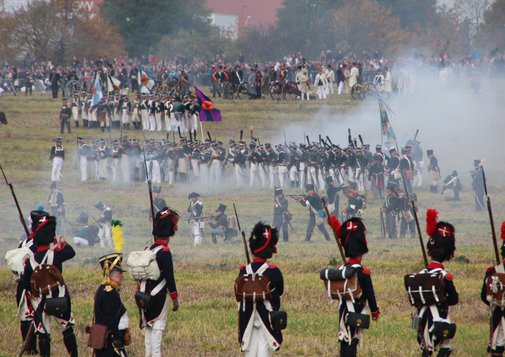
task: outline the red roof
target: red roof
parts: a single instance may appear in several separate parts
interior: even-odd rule
[[[282,6],[283,0],[207,0],[207,6],[211,12],[216,13],[238,16],[239,29],[239,33],[241,33],[244,27],[260,27],[275,26],[277,23],[277,10]]]

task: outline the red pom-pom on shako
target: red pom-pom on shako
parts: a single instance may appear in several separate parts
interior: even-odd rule
[[[503,221],[501,225],[501,236],[500,234],[501,239],[505,241],[505,221]]]
[[[436,209],[427,209],[426,214],[426,230],[427,234],[431,237],[435,234],[437,230],[437,226],[438,212]]]
[[[340,235],[341,224],[336,216],[332,215],[328,218],[327,222],[337,234],[337,237],[341,236]]]

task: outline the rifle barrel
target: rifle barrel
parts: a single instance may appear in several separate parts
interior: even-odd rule
[[[9,187],[17,209],[19,216],[20,221],[22,225],[26,235],[28,238],[29,234],[30,234],[25,221],[24,216],[22,212],[16,195],[12,184],[8,182],[8,180],[2,166],[0,164],[0,169],[3,175],[4,179],[6,183]]]
[[[486,178],[484,170],[484,168],[481,164],[482,175],[484,188],[486,196],[487,202],[487,207],[490,221],[492,238],[493,242],[493,246],[495,254],[495,258],[498,266],[501,262],[500,260],[498,247],[494,222],[490,197],[489,198],[487,187]]]

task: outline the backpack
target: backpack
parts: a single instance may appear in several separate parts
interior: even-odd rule
[[[444,273],[439,269],[431,272],[423,271],[424,272],[405,275],[404,280],[405,287],[409,296],[409,300],[412,306],[419,308],[423,306],[427,306],[442,303],[446,300],[445,290]]]
[[[505,270],[502,263],[501,265],[495,267],[495,273],[490,276],[486,278],[486,299],[490,302],[491,306],[505,306]]]
[[[26,257],[30,255],[31,251],[28,246],[24,245],[22,247],[10,250],[6,252],[5,257],[6,262],[8,267],[13,273],[15,276],[15,280],[19,280],[24,271]]]
[[[268,264],[265,263],[254,273],[250,264],[246,266],[246,275],[240,275],[235,281],[234,289],[237,302],[244,301],[256,302],[260,301],[271,300],[272,296],[272,292],[271,283],[268,277],[262,274],[268,269]]]
[[[156,254],[164,247],[159,246],[153,249],[148,249],[141,251],[134,251],[129,254],[125,264],[129,267],[129,272],[133,279],[138,281],[143,280],[158,280],[160,276],[160,270],[156,260]]]
[[[54,251],[47,251],[47,252],[40,264],[36,262],[33,256],[30,257],[30,263],[33,269],[33,272],[30,279],[30,289],[35,298],[49,295],[52,295],[56,290],[65,285],[63,278],[57,267],[53,265],[54,255]]]
[[[354,266],[347,266],[343,265],[337,269],[325,269],[320,271],[320,279],[324,281],[325,288],[327,292],[327,296],[332,300],[341,300],[345,301],[350,300],[354,303],[354,300],[362,296],[362,290],[359,284],[357,271]]]

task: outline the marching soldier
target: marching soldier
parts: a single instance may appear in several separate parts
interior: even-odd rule
[[[484,205],[484,180],[482,172],[481,160],[476,159],[478,160],[474,160],[474,170],[471,171],[472,187],[474,195],[475,205],[475,211],[483,211],[485,206]]]
[[[335,183],[332,176],[328,176],[327,178],[326,176],[327,191],[328,203],[328,207],[330,214],[334,215],[338,215],[339,209],[339,201],[340,199],[338,193],[341,189],[339,186],[339,188],[335,187]]]
[[[405,147],[401,149],[402,158],[400,160],[399,167],[401,174],[402,181],[404,181],[407,188],[408,193],[412,192],[412,185],[415,174],[414,167],[414,163],[411,157],[410,152],[410,147]]]
[[[501,236],[502,241],[501,252],[502,262],[498,265],[489,267],[485,274],[481,292],[481,300],[490,308],[490,338],[488,346],[488,351],[492,357],[499,357],[503,356],[505,349],[505,311],[502,306],[504,290],[503,280],[499,274],[505,275],[505,220],[501,226]]]
[[[454,285],[452,274],[445,270],[443,262],[453,259],[455,248],[455,230],[452,224],[441,221],[437,222],[438,211],[434,209],[428,209],[426,215],[426,230],[430,238],[427,244],[428,255],[431,257],[431,261],[426,268],[421,272],[432,274],[437,273],[442,275],[445,288],[445,294],[443,302],[428,306],[424,305],[418,309],[418,315],[420,319],[417,339],[422,351],[422,356],[425,357],[431,356],[436,349],[439,349],[437,357],[447,357],[452,353],[451,339],[441,337],[436,331],[435,327],[436,323],[442,321],[449,322],[449,306],[453,306],[457,304],[459,300],[459,296]]]
[[[28,300],[33,308],[35,324],[35,331],[39,336],[39,348],[41,357],[50,357],[51,341],[50,337],[51,329],[50,317],[54,316],[63,335],[63,340],[70,357],[78,357],[76,338],[73,329],[75,323],[71,308],[70,295],[61,275],[63,262],[75,257],[75,252],[71,246],[61,236],[54,251],[49,249],[56,237],[56,217],[43,215],[39,219],[33,238],[37,251],[27,260],[22,279],[24,288],[27,292]],[[48,280],[47,273],[44,277],[43,271],[50,271],[50,269],[41,269],[42,265],[55,267],[55,271]],[[56,287],[48,289],[48,285]],[[56,298],[56,296],[64,298]]]
[[[106,345],[103,349],[94,349],[94,355],[97,357],[111,357],[115,356],[126,357],[126,353],[123,347],[130,344],[131,340],[129,329],[129,321],[127,311],[121,300],[119,290],[123,282],[122,255],[117,253],[113,253],[99,258],[99,263],[103,273],[103,279],[95,294],[94,311],[94,323],[106,326],[108,331]]]
[[[309,220],[306,232],[305,241],[308,242],[310,241],[314,227],[317,225],[318,228],[324,236],[327,241],[331,240],[324,224],[324,211],[321,200],[315,189],[314,184],[306,184],[306,195],[302,195],[294,198],[303,206],[309,208]]]
[[[65,154],[64,149],[62,143],[62,138],[60,137],[56,139],[56,143],[51,149],[50,156],[50,160],[52,163],[51,181],[59,181],[62,176],[61,172],[63,167],[63,163],[65,158]]]
[[[241,266],[239,276],[250,275],[254,273],[266,276],[270,280],[271,294],[271,298],[267,300],[257,301],[249,301],[243,298],[238,304],[238,321],[239,333],[238,337],[241,347],[241,351],[245,352],[245,356],[250,357],[257,357],[270,356],[272,351],[278,350],[282,343],[283,338],[281,330],[277,325],[276,314],[280,311],[281,299],[284,289],[283,277],[279,268],[267,261],[277,252],[278,234],[278,230],[262,223],[258,222],[254,227],[249,240],[249,246],[253,256],[253,260],[251,264]]]
[[[434,156],[434,152],[432,149],[428,149],[430,150],[427,150],[427,154],[429,161],[428,167],[427,168],[429,173],[432,180],[432,184],[430,186],[430,190],[433,194],[438,192],[438,181],[440,178],[440,171],[437,158]]]
[[[339,326],[338,339],[340,343],[340,356],[345,357],[355,357],[357,354],[357,347],[364,330],[357,327],[353,327],[348,325],[347,317],[349,313],[367,314],[371,311],[372,320],[377,321],[380,316],[380,311],[376,301],[370,270],[362,265],[362,260],[364,256],[368,251],[366,236],[366,228],[360,218],[352,218],[346,221],[341,226],[337,217],[332,216],[328,219],[328,223],[333,226],[334,231],[338,233],[338,237],[344,250],[347,261],[344,266],[352,268],[357,271],[359,285],[362,291],[361,296],[353,300],[341,301],[339,308]]]
[[[282,228],[283,236],[283,241],[286,242],[289,240],[289,236],[288,225],[292,217],[292,216],[288,209],[289,204],[284,195],[282,188],[276,187],[274,190],[274,209],[273,226],[277,228],[279,233]]]
[[[200,195],[195,192],[193,192],[188,195],[188,199],[190,200],[190,204],[187,210],[189,214],[189,222],[192,228],[194,239],[194,246],[200,245],[202,242],[202,231],[204,227],[204,221],[201,219],[203,215],[203,202],[199,199]]]
[[[78,139],[79,149],[78,153],[79,157],[79,167],[81,175],[81,181],[83,182],[88,181],[89,177],[88,162],[88,158],[92,155],[92,151],[90,146],[85,142],[83,138],[79,137]]]
[[[177,311],[179,307],[172,257],[168,244],[178,229],[177,225],[179,217],[176,212],[164,207],[161,211],[156,214],[153,230],[152,232],[156,242],[148,249],[153,250],[157,250],[156,255],[156,259],[160,272],[160,276],[158,280],[145,280],[141,281],[139,292],[141,296],[149,296],[149,301],[140,302],[141,297],[136,293],[136,298],[137,304],[141,310],[141,328],[146,327],[145,336],[145,357],[161,357],[161,348],[163,337],[163,332],[166,328],[168,308],[167,299],[168,295],[171,299],[173,304],[172,311]]]

